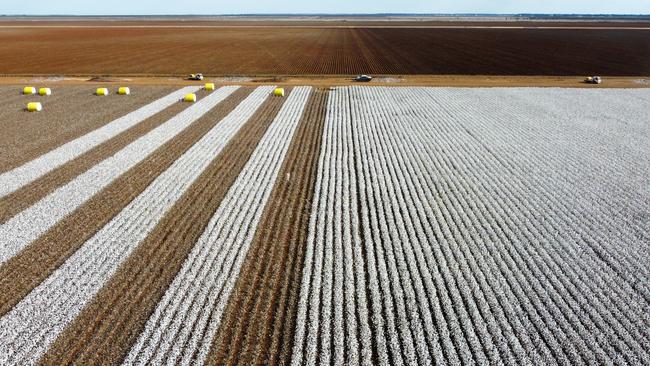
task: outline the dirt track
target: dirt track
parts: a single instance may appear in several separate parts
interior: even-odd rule
[[[391,29],[373,28],[279,28],[270,26],[256,28],[236,27],[211,29],[193,28],[0,28],[0,42],[4,43],[0,55],[0,74],[35,74],[180,75],[198,70],[209,75],[299,75],[372,73],[376,74],[503,75],[572,75],[595,74],[629,76],[650,75],[650,57],[649,30],[608,29],[604,30],[566,29],[430,29],[408,28]],[[168,55],[183,55],[172,58]]]

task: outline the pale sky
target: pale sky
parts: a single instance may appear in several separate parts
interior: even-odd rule
[[[44,0],[17,1],[0,0],[0,14],[50,15],[55,14],[84,15],[151,15],[174,14],[195,14],[202,15],[219,14],[328,13],[441,13],[560,13],[591,14],[650,14],[650,0],[391,0],[329,0],[325,1],[281,0],[268,1],[252,0],[195,0],[191,1],[173,0]]]

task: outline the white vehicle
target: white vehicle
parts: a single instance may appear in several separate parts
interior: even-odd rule
[[[360,82],[368,82],[372,80],[372,77],[364,74],[365,75],[358,75],[355,79],[355,81]]]
[[[197,74],[190,74],[188,78],[190,80],[199,80],[197,81],[203,80],[203,75],[199,73]]]

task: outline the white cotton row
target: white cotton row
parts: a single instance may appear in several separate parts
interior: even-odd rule
[[[125,364],[161,364],[178,365],[201,364],[206,360],[213,338],[218,328],[229,297],[237,278],[267,201],[270,195],[311,91],[311,87],[296,87],[291,93],[212,218],[178,274],[148,322],[145,329],[125,360]]]
[[[228,142],[250,118],[269,95],[272,87],[259,87],[158,177],[147,188],[76,252],[59,268],[0,320],[0,364],[22,365],[35,363],[45,353],[49,346],[111,277],[119,267],[146,237],[174,204],[218,155]],[[195,105],[206,109],[202,113],[208,112],[219,98],[214,98],[208,103]],[[223,97],[236,88],[229,88]]]
[[[35,180],[62,165],[72,160],[104,142],[114,137],[168,107],[182,98],[184,94],[196,91],[198,87],[189,86],[176,91],[115,120],[91,132],[65,144],[41,156],[5,173],[0,174],[0,197],[7,195]]]
[[[563,363],[642,363],[648,359],[648,341],[643,329],[650,325],[644,293],[643,243],[643,223],[628,224],[618,213],[594,212],[586,204],[643,212],[643,198],[632,187],[618,186],[618,174],[635,177],[644,185],[643,175],[648,169],[648,147],[629,143],[639,139],[629,134],[648,134],[639,103],[614,103],[624,121],[614,120],[614,114],[592,104],[606,102],[597,96],[552,89],[338,88],[331,95],[324,133],[305,260],[292,364],[371,363],[363,331],[369,323],[379,364],[430,364],[433,360],[454,363],[534,364]],[[604,147],[615,162],[603,163],[579,148],[601,134],[603,121],[611,118],[608,134],[617,131],[616,142]],[[562,133],[572,134],[579,127],[581,139],[562,141]],[[580,180],[575,172],[591,170],[594,180]],[[589,199],[579,200],[580,189],[592,189]],[[646,99],[648,94],[633,92],[628,97]],[[566,177],[553,175],[554,169],[566,169]],[[562,130],[555,130],[562,115],[573,116],[561,121]],[[581,102],[580,110],[599,113],[575,112],[575,102]],[[622,189],[614,202],[609,192]],[[604,164],[612,176],[596,170]],[[608,254],[603,261],[593,250]],[[535,99],[522,103],[522,95]]]
[[[120,176],[143,160],[157,149],[180,133],[237,89],[238,87],[226,86],[207,96],[198,103],[184,110],[174,117],[131,143],[115,154],[94,166],[65,185],[57,189],[33,205],[18,214],[0,226],[0,264],[5,262],[19,252],[26,246],[111,183]]]

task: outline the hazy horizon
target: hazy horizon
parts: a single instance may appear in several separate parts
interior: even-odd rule
[[[78,14],[53,13],[49,14],[0,14],[0,16],[11,17],[117,17],[253,17],[257,16],[264,17],[299,16],[310,17],[332,17],[339,16],[362,17],[382,16],[425,17],[459,17],[502,16],[515,17],[519,16],[523,17],[528,16],[547,16],[568,17],[573,16],[578,17],[627,16],[633,16],[650,17],[650,13],[647,14],[643,13],[223,13],[201,14],[193,13],[161,14]]]
[[[8,16],[54,16],[58,15],[79,16],[130,16],[195,15],[216,16],[239,15],[337,15],[395,14],[416,15],[461,15],[477,14],[482,15],[553,14],[568,15],[650,15],[650,0],[624,0],[613,2],[606,2],[590,0],[440,0],[404,0],[400,1],[380,0],[361,0],[353,2],[346,0],[331,0],[325,3],[294,0],[280,0],[270,3],[262,3],[252,0],[241,0],[237,2],[227,2],[203,0],[197,0],[191,4],[175,1],[145,0],[135,2],[131,0],[115,0],[108,2],[89,2],[85,0],[64,0],[55,2],[39,0],[29,2],[15,3],[0,6],[0,14]]]

